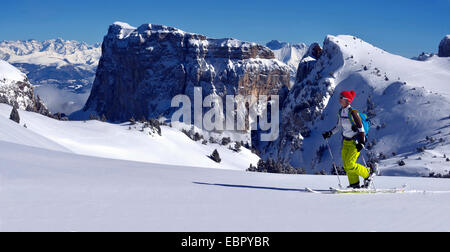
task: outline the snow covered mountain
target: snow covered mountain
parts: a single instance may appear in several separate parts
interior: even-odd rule
[[[0,59],[4,60],[17,67],[22,71],[27,74],[30,80],[36,87],[36,93],[39,94],[52,112],[57,112],[70,113],[81,108],[87,99],[94,79],[96,70],[101,53],[100,44],[90,45],[83,42],[71,41],[67,41],[60,39],[41,41],[34,40],[22,41],[4,41],[0,42]]]
[[[358,94],[352,106],[368,114],[373,124],[369,137],[369,152],[365,154],[367,160],[380,162],[384,174],[427,175],[431,172],[447,174],[449,169],[445,168],[448,164],[450,133],[448,126],[450,111],[450,58],[433,57],[425,61],[417,61],[394,55],[352,36],[327,36],[320,56],[314,63],[306,78],[295,84],[282,107],[281,136],[279,140],[262,146],[261,151],[265,156],[288,161],[295,167],[302,167],[312,173],[322,170],[331,171],[331,159],[327,151],[321,133],[335,127],[339,108],[338,101],[340,91],[352,89]],[[340,151],[341,136],[334,136],[330,142],[337,162],[341,163]]]
[[[173,111],[170,106],[172,98],[181,94],[185,94],[194,102],[194,87],[202,87],[204,96],[213,95],[224,100],[226,95],[266,95],[277,94],[281,87],[289,85],[289,68],[282,62],[276,60],[272,51],[266,47],[253,43],[240,41],[235,39],[211,39],[202,35],[184,32],[178,29],[161,25],[145,24],[136,29],[127,24],[117,22],[110,26],[108,33],[104,38],[102,55],[96,77],[91,94],[83,110],[88,114],[94,113],[100,115],[105,114],[109,121],[125,121],[131,118],[169,116]]]
[[[29,81],[26,75],[13,66],[6,62],[0,59],[0,103],[10,104],[8,105],[14,106],[19,109],[37,112],[46,115],[48,114],[48,110],[38,97],[36,97],[34,93],[34,89],[32,85]]]
[[[306,44],[302,43],[296,44],[291,44],[286,42],[282,42],[274,40],[265,45],[272,50],[275,54],[275,58],[283,62],[289,66],[290,70],[291,82],[291,87],[295,82],[297,73],[297,69],[301,60],[307,53],[309,48]]]

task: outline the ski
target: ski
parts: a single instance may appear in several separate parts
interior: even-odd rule
[[[319,194],[334,194],[334,193],[331,189],[329,190],[317,190],[309,188],[305,188],[305,191],[310,193]]]
[[[329,190],[317,190],[309,188],[305,188],[305,191],[310,193],[321,194],[378,194],[399,193],[404,193],[406,192],[407,185],[402,186],[398,188],[384,189],[339,189],[331,187]]]
[[[330,188],[331,191],[336,194],[374,194],[381,193],[379,194],[388,193],[404,193],[406,190],[407,185],[403,185],[403,186],[398,188],[384,189],[342,189]]]
[[[307,192],[319,194],[322,192],[320,192],[310,188],[305,188],[305,191]]]

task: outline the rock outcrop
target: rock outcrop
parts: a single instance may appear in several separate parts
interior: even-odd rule
[[[297,70],[296,79],[296,83],[302,82],[309,74],[311,72],[315,65],[317,61],[320,57],[322,53],[322,49],[320,45],[317,43],[313,43],[300,61]]]
[[[447,35],[440,43],[439,47],[439,51],[438,56],[441,57],[450,57],[450,35]]]
[[[233,39],[210,39],[202,35],[184,32],[178,29],[161,25],[145,24],[136,29],[127,24],[117,22],[111,25],[102,45],[102,54],[97,71],[91,94],[85,106],[83,111],[100,115],[105,114],[108,119],[114,121],[124,121],[131,118],[166,116],[173,112],[170,107],[170,103],[173,97],[180,94],[187,94],[193,102],[193,93],[194,87],[202,87],[204,97],[211,94],[215,94],[221,97],[228,95],[267,95],[276,94],[283,85],[289,85],[289,68],[283,63],[275,59],[272,51],[266,47],[253,43],[244,42]]]
[[[21,72],[16,68],[8,63],[4,61],[0,60],[0,103],[4,103],[10,105],[19,109],[24,110],[40,113],[44,115],[49,115],[49,111],[39,98],[34,95],[34,90],[26,75]]]

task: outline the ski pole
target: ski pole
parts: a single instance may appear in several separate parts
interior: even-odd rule
[[[365,166],[369,173],[370,175],[370,170],[368,166],[367,165],[364,155],[361,155]],[[375,189],[376,189],[373,179],[371,183],[373,187]],[[363,146],[363,149],[367,151],[368,150],[364,147],[366,146]]]
[[[333,166],[336,173],[338,180],[339,185],[338,183],[338,185],[341,189],[343,188],[341,182],[338,170],[337,171],[337,166],[334,159],[330,145],[328,141],[328,139],[326,139],[327,144],[329,152],[333,162]]]

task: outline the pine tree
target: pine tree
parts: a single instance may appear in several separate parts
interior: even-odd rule
[[[20,118],[19,113],[16,107],[13,107],[13,108],[10,115],[10,120],[11,120],[19,124],[20,122]]]

